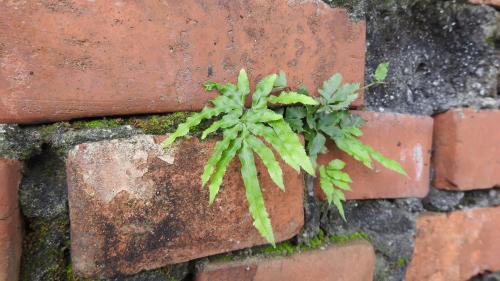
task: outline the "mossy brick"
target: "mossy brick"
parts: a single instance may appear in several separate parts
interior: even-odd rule
[[[201,188],[201,172],[217,139],[200,140],[193,137],[178,141],[165,151],[157,144],[163,137],[155,137],[148,135],[139,135],[129,138],[79,144],[70,151],[66,162],[68,186],[71,228],[71,253],[74,273],[78,276],[93,278],[133,274],[140,271],[191,260],[197,258],[267,243],[254,228],[252,219],[248,211],[244,188],[237,159],[230,164],[223,181],[221,190],[213,205],[208,205],[208,188]],[[286,192],[282,192],[273,182],[261,161],[256,161],[262,189],[277,241],[284,241],[296,235],[303,225],[303,175],[281,163],[284,172]]]
[[[319,87],[323,81],[336,72],[342,73],[347,82],[364,82],[365,22],[350,19],[347,10],[340,8],[332,8],[320,0],[302,1],[277,1],[211,0],[202,2],[195,0],[167,1],[65,1],[41,3],[30,1],[0,1],[0,19],[3,24],[0,36],[0,123],[36,123],[96,116],[125,115],[179,111],[199,111],[216,94],[204,92],[202,85],[206,80],[221,82],[233,81],[241,68],[246,68],[252,81],[280,70],[287,72],[289,84],[294,88],[304,84],[311,90]],[[361,97],[356,104],[362,105]]]

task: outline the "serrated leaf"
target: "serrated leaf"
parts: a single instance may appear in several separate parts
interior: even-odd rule
[[[317,105],[319,104],[314,98],[294,92],[283,92],[278,96],[271,96],[268,98],[268,102],[272,103],[283,104],[283,105],[294,104],[298,103],[306,105]]]
[[[287,86],[287,82],[286,73],[282,71],[280,71],[274,83],[274,88],[286,88]]]
[[[257,123],[268,122],[273,121],[280,120],[284,117],[282,115],[274,112],[274,111],[267,109],[261,109],[253,110],[255,109],[251,109],[246,112],[246,113],[243,118],[245,120],[248,122],[253,123]]]
[[[332,170],[327,168],[327,172],[329,176],[336,180],[342,181],[346,183],[351,183],[352,181],[352,180],[348,174],[339,170]]]
[[[237,85],[239,94],[238,99],[240,103],[241,107],[242,105],[243,107],[246,96],[250,93],[250,87],[248,77],[246,71],[243,69],[241,69],[238,77],[238,81]]]
[[[319,153],[323,153],[327,150],[325,145],[326,141],[326,139],[324,135],[320,133],[316,133],[312,139],[312,140],[308,142],[308,149],[309,155],[313,162],[314,164],[316,161],[317,156]]]
[[[273,129],[262,124],[250,124],[246,125],[252,134],[262,137],[267,142],[277,151],[280,156],[285,162],[287,164],[291,167],[298,172],[300,171],[300,166],[295,160],[292,156],[287,148],[282,142],[282,141]]]
[[[223,129],[227,128],[232,127],[240,122],[239,116],[237,112],[236,114],[232,113],[234,114],[228,114],[223,116],[223,118],[211,124],[208,128],[203,131],[202,136],[201,138],[204,139],[211,133],[215,132],[219,129]]]
[[[220,159],[217,163],[214,171],[211,177],[211,181],[209,185],[209,204],[212,204],[218,192],[228,165],[234,157],[242,145],[242,136],[232,140],[228,148],[223,152]]]
[[[223,109],[219,108],[213,108],[205,107],[201,112],[195,113],[186,119],[186,121],[178,125],[178,126],[175,132],[169,135],[167,139],[160,145],[165,148],[172,144],[177,138],[187,135],[192,127],[199,125],[202,120],[211,118],[218,115],[224,111]]]
[[[399,162],[396,161],[388,158],[383,155],[379,152],[370,147],[371,156],[372,156],[374,160],[375,160],[381,164],[386,168],[392,170],[401,174],[405,176],[409,176]]]
[[[373,168],[372,160],[370,156],[369,151],[367,151],[365,146],[358,140],[352,137],[339,137],[334,139],[335,142],[338,148],[345,152],[351,156],[355,159],[361,162],[366,166],[371,169]]]
[[[268,124],[273,128],[276,133],[295,161],[297,163],[309,174],[313,176],[315,175],[314,169],[312,164],[309,158],[306,153],[304,148],[298,136],[292,130],[288,124],[283,120],[273,121]]]
[[[333,196],[334,188],[332,183],[326,172],[325,168],[322,164],[319,168],[320,176],[320,187],[325,194],[327,198],[327,203],[331,204],[333,200]]]
[[[246,138],[247,143],[249,144],[251,148],[261,159],[263,163],[266,167],[273,182],[283,191],[285,191],[285,188],[283,180],[283,173],[278,161],[275,159],[273,151],[269,148],[260,140],[254,136],[251,135]]]
[[[267,105],[267,101],[266,97],[270,94],[273,88],[273,86],[276,80],[277,76],[276,74],[272,74],[263,78],[256,86],[256,89],[252,97],[252,108],[257,109],[263,108]]]
[[[306,115],[306,109],[303,107],[298,106],[294,107],[288,107],[286,110],[286,118],[290,118],[299,119],[304,118]]]
[[[327,169],[340,170],[342,170],[346,165],[347,164],[343,161],[339,159],[335,159],[331,161],[330,161],[327,167]]]
[[[202,180],[202,188],[208,182],[214,171],[218,162],[219,162],[223,154],[223,152],[227,150],[233,140],[237,138],[238,134],[241,130],[241,126],[236,126],[224,131],[223,135],[223,139],[217,142],[210,157],[205,164],[203,173],[201,178]]]
[[[241,164],[241,173],[246,192],[246,197],[249,204],[249,211],[254,221],[254,225],[261,235],[270,243],[274,246],[275,244],[275,240],[269,216],[266,209],[264,200],[259,183],[253,153],[246,141],[244,141],[239,156]]]
[[[332,95],[337,91],[341,83],[342,79],[342,74],[338,73],[329,78],[328,80],[324,81],[322,86],[323,87],[318,90],[321,96],[327,100],[327,101],[331,99]]]
[[[387,61],[386,63],[382,63],[378,65],[376,69],[374,74],[374,78],[376,82],[382,82],[386,79],[388,71],[389,64]]]

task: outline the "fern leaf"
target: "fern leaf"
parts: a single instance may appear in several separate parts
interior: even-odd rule
[[[169,135],[169,136],[161,145],[164,149],[170,145],[179,137],[187,135],[192,127],[199,125],[202,120],[211,118],[218,115],[225,110],[218,108],[213,108],[205,107],[201,112],[193,114],[192,116],[188,117],[184,123],[179,124],[175,132]]]
[[[266,100],[267,101],[266,97],[270,94],[273,88],[273,86],[277,78],[277,74],[273,74],[263,78],[256,86],[256,89],[252,97],[252,108],[256,109],[260,109],[265,107],[267,104]]]
[[[254,123],[260,123],[274,121],[278,120],[283,119],[283,115],[274,112],[274,111],[267,109],[259,109],[257,110],[252,109],[248,110],[242,120],[246,120],[247,122]]]
[[[281,104],[283,105],[294,104],[298,103],[306,105],[318,105],[319,103],[313,98],[309,96],[303,95],[296,92],[283,92],[278,96],[270,96],[267,100],[271,103]]]
[[[320,187],[325,194],[327,198],[327,203],[331,204],[333,200],[333,192],[334,188],[326,172],[325,168],[322,164],[319,168],[320,178]]]
[[[329,78],[328,80],[324,81],[322,86],[323,87],[318,90],[321,96],[327,100],[327,101],[331,99],[332,95],[337,91],[341,83],[342,79],[342,74],[338,73]]]
[[[237,85],[239,94],[239,101],[241,106],[245,105],[244,104],[245,97],[250,93],[250,87],[248,77],[246,71],[243,69],[241,69],[238,77],[238,81]]]
[[[281,140],[273,129],[264,125],[260,124],[251,124],[247,127],[253,134],[261,137],[271,145],[278,153],[285,162],[291,167],[298,172],[300,171],[300,166],[295,160],[287,149],[284,145]]]
[[[224,151],[228,148],[233,140],[237,138],[239,131],[241,131],[241,126],[236,126],[224,131],[223,139],[217,142],[210,157],[204,167],[204,171],[201,178],[202,180],[202,188],[208,182],[214,171],[218,162],[219,162],[222,156]]]
[[[221,119],[215,122],[210,126],[202,132],[202,137],[200,138],[204,139],[211,133],[215,132],[219,129],[223,129],[231,127],[239,123],[240,121],[238,113],[233,113],[226,115]]]
[[[373,148],[369,147],[372,158],[381,164],[386,168],[396,172],[405,176],[408,176],[407,172],[404,169],[399,162],[396,161],[388,158],[383,155],[379,152],[374,150]],[[365,146],[367,146],[366,143]]]
[[[312,164],[298,136],[292,130],[288,124],[283,120],[273,121],[268,123],[274,130],[286,148],[289,153],[295,161],[297,163],[309,174],[313,176],[315,175],[314,169]]]
[[[345,152],[352,157],[357,160],[363,163],[367,167],[371,169],[373,168],[373,163],[369,153],[364,145],[358,140],[352,137],[346,137],[342,137],[334,138],[334,141],[338,148]]]
[[[251,148],[261,159],[263,163],[266,167],[274,183],[283,191],[285,191],[285,188],[283,180],[283,173],[281,168],[278,162],[275,158],[273,151],[269,148],[260,140],[254,136],[251,135],[246,138],[247,143],[249,144]]]
[[[240,137],[233,140],[229,146],[228,149],[223,152],[221,157],[217,164],[214,172],[211,178],[211,181],[209,185],[209,204],[212,204],[218,192],[228,165],[233,158],[241,147],[243,138]]]
[[[325,153],[327,149],[325,145],[326,141],[326,139],[324,135],[320,133],[316,133],[312,139],[308,143],[308,149],[309,155],[313,161],[314,162],[316,162],[316,158],[319,153]]]
[[[241,164],[241,173],[245,187],[247,200],[249,204],[249,211],[254,221],[254,225],[261,235],[270,243],[274,246],[275,244],[275,240],[269,216],[266,209],[264,200],[259,183],[253,153],[248,144],[244,140],[239,156]]]

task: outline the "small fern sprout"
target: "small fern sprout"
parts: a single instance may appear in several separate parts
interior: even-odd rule
[[[358,96],[360,88],[359,84],[347,83],[342,84],[342,75],[338,73],[326,80],[318,91],[320,96],[316,98],[318,105],[298,106],[286,108],[285,119],[295,131],[304,134],[307,145],[308,154],[315,167],[318,154],[327,152],[326,144],[327,138],[333,141],[337,147],[367,167],[373,170],[373,161],[377,161],[385,167],[406,176],[406,172],[397,161],[388,158],[359,140],[362,135],[361,127],[365,123],[362,118],[349,112],[348,107]],[[328,203],[336,206],[341,216],[345,219],[342,202],[345,201],[344,191],[349,191],[351,179],[347,174],[341,171],[346,164],[337,158],[325,166],[319,166],[320,178],[320,187],[326,195]],[[388,63],[382,63],[377,68],[374,75],[374,82],[361,89],[384,83],[388,72]],[[309,95],[305,88],[299,92],[305,96]]]

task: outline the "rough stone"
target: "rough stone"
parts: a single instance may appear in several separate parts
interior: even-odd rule
[[[286,72],[291,86],[296,87],[303,83],[310,89],[315,89],[334,72],[341,72],[347,81],[363,83],[364,77],[365,25],[363,21],[351,21],[345,9],[334,9],[319,0],[303,1],[275,1],[213,0],[202,2],[195,0],[178,1],[169,0],[148,2],[72,1],[46,2],[0,1],[0,17],[2,24],[0,35],[0,122],[13,123],[47,122],[81,117],[200,110],[216,93],[203,93],[202,83],[209,79],[216,81],[234,81],[240,68],[246,68],[252,81],[270,73],[282,70]]]
[[[461,202],[464,197],[464,192],[451,191],[441,190],[431,187],[430,191],[427,197],[423,199],[423,203],[426,209],[432,211],[439,211],[446,212],[454,210]]]
[[[208,206],[208,190],[200,187],[200,176],[205,162],[214,144],[214,140],[201,142],[196,138],[180,141],[168,151],[164,152],[151,136],[140,135],[132,138],[81,144],[70,151],[67,162],[67,168],[71,226],[71,252],[74,272],[78,275],[89,277],[112,277],[119,274],[133,274],[145,269],[157,268],[166,264],[178,263],[201,257],[266,243],[253,226],[245,198],[243,185],[236,160],[229,166],[218,197],[212,206]],[[272,222],[276,241],[286,240],[297,234],[303,224],[303,182],[302,175],[283,165],[287,191],[283,193],[273,183],[261,163],[257,161],[265,200]]]
[[[403,280],[406,267],[406,262],[410,260],[413,252],[413,238],[415,234],[415,225],[416,215],[419,208],[411,207],[405,204],[400,204],[386,200],[362,200],[358,201],[349,201],[344,205],[347,221],[344,221],[333,206],[328,207],[323,205],[320,215],[321,228],[325,230],[328,235],[347,235],[358,232],[367,234],[371,241],[375,249],[377,256],[376,271],[374,280],[381,281],[396,281]]]
[[[419,216],[417,223],[417,231],[414,254],[406,275],[406,280],[410,281],[417,280],[428,280],[432,281],[443,280],[466,280],[478,274],[488,271],[500,271],[500,242],[498,234],[500,230],[500,207],[495,208],[486,208],[472,209],[444,214],[430,213]]]
[[[371,81],[373,72],[378,64],[386,61],[390,62],[387,84],[368,90],[365,95],[366,104],[369,109],[429,115],[461,105],[470,105],[478,107],[500,107],[500,100],[497,95],[497,77],[499,73],[499,58],[494,43],[498,41],[497,14],[493,7],[468,4],[464,1],[406,0],[378,0],[368,1],[367,16],[367,60],[365,76],[366,81]]]
[[[22,224],[18,201],[18,189],[21,179],[22,163],[18,161],[0,158],[0,281],[14,281],[18,280],[19,275],[23,233]]]
[[[373,276],[375,261],[375,255],[372,247],[367,241],[354,241],[344,245],[334,245],[326,248],[298,253],[291,256],[257,260],[253,259],[242,261],[224,262],[212,263],[202,266],[196,274],[195,281],[269,281],[280,280],[295,281],[312,280],[316,281],[339,280],[361,281],[372,280]],[[351,270],[354,263],[356,266],[356,270]]]
[[[345,171],[352,177],[351,192],[346,192],[346,198],[351,199],[402,198],[407,197],[423,197],[428,193],[429,187],[430,153],[431,153],[433,124],[432,118],[420,116],[389,113],[367,112],[358,111],[357,114],[367,121],[366,125],[362,128],[363,136],[359,139],[369,145],[386,156],[399,162],[408,173],[407,177],[385,168],[378,163],[374,163],[374,170],[369,169],[350,156],[336,148],[332,141],[328,145],[329,152],[318,156],[318,164],[326,164],[332,160],[338,158],[346,162]],[[315,184],[319,196],[324,199],[324,195],[319,188],[319,180],[317,177]]]
[[[500,132],[498,125],[500,121],[500,110],[483,110],[477,111],[470,109],[456,109],[435,116],[434,139],[434,148],[433,163],[435,174],[433,185],[438,188],[453,190],[459,190],[482,189],[500,186],[500,153]]]

